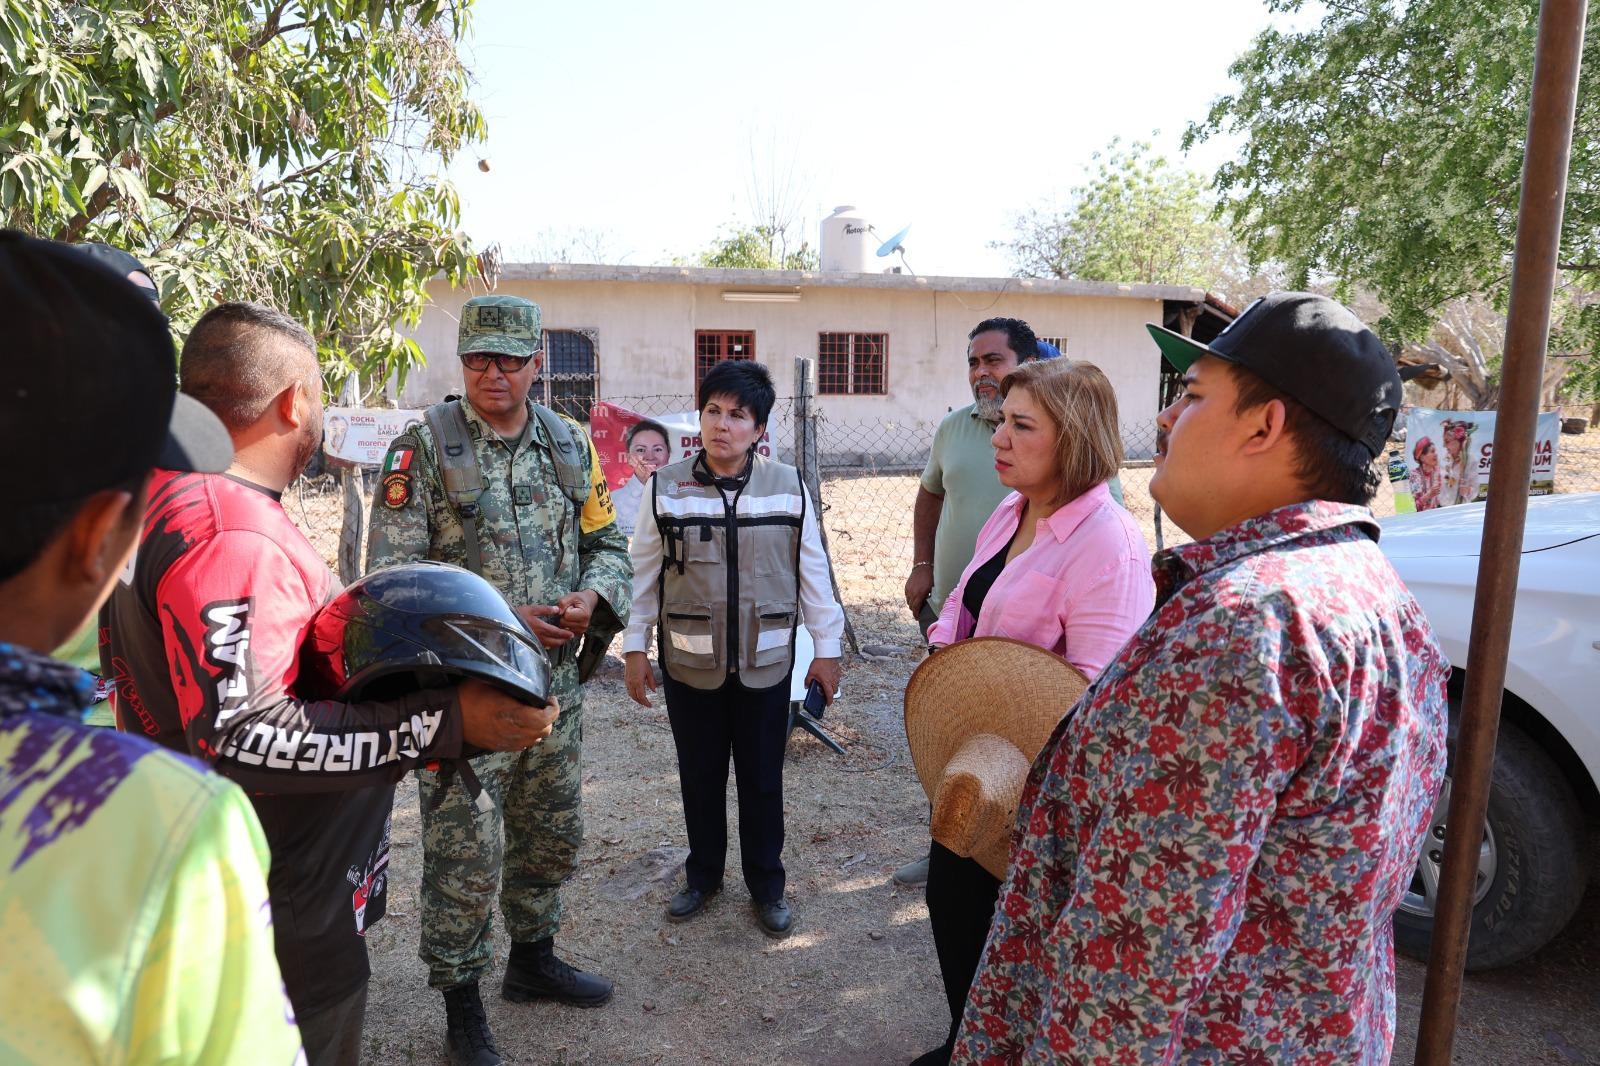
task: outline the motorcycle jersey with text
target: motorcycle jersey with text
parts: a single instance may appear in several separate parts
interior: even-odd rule
[[[304,1017],[350,994],[369,974],[363,935],[385,912],[392,783],[423,761],[459,755],[462,737],[452,689],[421,691],[394,700],[354,703],[309,698],[296,690],[300,646],[316,611],[333,595],[335,581],[326,564],[284,511],[276,494],[233,476],[158,472],[151,481],[141,544],[101,613],[102,672],[116,684],[113,699],[118,728],[204,759],[249,792],[273,854],[269,880],[277,954],[292,1005]]]

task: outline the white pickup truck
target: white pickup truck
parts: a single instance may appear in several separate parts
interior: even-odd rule
[[[1526,958],[1560,933],[1578,908],[1589,875],[1585,839],[1600,814],[1600,529],[1600,492],[1531,498],[1529,502],[1486,833],[1481,849],[1467,967],[1484,970]],[[1384,519],[1380,545],[1423,608],[1454,668],[1450,684],[1452,749],[1463,684],[1485,505],[1471,504]],[[1395,919],[1396,945],[1405,953],[1427,957],[1450,788],[1447,782],[1410,891]]]

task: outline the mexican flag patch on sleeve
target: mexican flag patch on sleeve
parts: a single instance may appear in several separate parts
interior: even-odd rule
[[[383,473],[402,472],[410,468],[414,455],[414,448],[406,446],[391,448],[386,458]]]

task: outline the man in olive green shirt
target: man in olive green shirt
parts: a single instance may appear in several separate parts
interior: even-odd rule
[[[1044,351],[1060,354],[1054,347],[1042,346],[1026,321],[1009,318],[991,318],[979,323],[970,333],[967,357],[969,383],[976,402],[948,413],[938,427],[918,491],[914,515],[914,561],[905,588],[905,599],[925,635],[972,556],[980,529],[1009,491],[999,482],[990,438],[1000,419],[1000,382],[1021,363],[1044,356]],[[1115,477],[1109,483],[1114,498],[1122,504],[1121,486]]]

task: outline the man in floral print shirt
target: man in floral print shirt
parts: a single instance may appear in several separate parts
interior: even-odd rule
[[[1373,467],[1400,404],[1401,384],[1382,343],[1344,307],[1318,296],[1281,292],[1258,301],[1208,347],[1151,326],[1167,359],[1186,373],[1186,393],[1162,413],[1152,496],[1196,541],[1156,556],[1157,610],[1068,715],[1036,761],[1020,806],[1011,863],[952,1062],[964,1063],[1364,1064],[1388,1062],[1393,1036],[1394,994],[1391,916],[1407,886],[1444,773],[1447,664],[1419,607],[1380,553],[1369,503],[1378,483]]]

